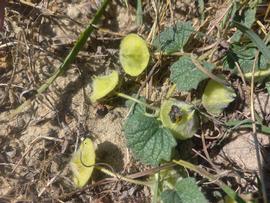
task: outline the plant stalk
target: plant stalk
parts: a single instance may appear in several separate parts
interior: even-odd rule
[[[260,144],[258,140],[256,126],[256,122],[254,104],[254,76],[256,64],[258,60],[259,52],[257,51],[253,65],[251,78],[250,97],[250,108],[252,123],[252,134],[254,141],[256,153],[256,156],[258,165],[258,169],[261,185],[262,194],[263,198],[263,202],[266,203],[268,202],[267,198],[267,194],[265,184],[263,171],[262,160],[260,149]]]
[[[254,74],[251,72],[245,73],[244,76],[246,79],[252,79],[250,78],[254,77],[254,79],[270,76],[270,69],[265,69],[267,70],[261,70],[254,72]]]
[[[171,97],[176,89],[176,84],[173,84],[169,89],[167,93],[165,98],[168,99]]]
[[[139,26],[143,24],[143,17],[142,4],[141,0],[137,0],[136,16],[136,22],[138,26],[139,24]]]
[[[139,185],[148,186],[146,187],[151,187],[151,184],[147,182],[143,181],[136,180],[125,177],[118,174],[116,174],[105,168],[99,166],[95,166],[95,168],[108,175],[121,180],[131,183]]]
[[[142,105],[156,112],[159,110],[159,109],[148,104],[137,99],[123,93],[117,92],[116,95],[123,98],[127,99]]]
[[[211,181],[212,181],[218,185],[220,187],[221,187],[224,192],[230,197],[235,200],[239,203],[245,203],[245,200],[242,198],[229,187],[224,183],[220,180],[219,181],[216,177],[205,170],[201,168],[186,161],[182,160],[173,160],[173,162],[179,165],[189,169],[197,173]]]
[[[223,85],[228,86],[229,86],[229,83],[226,81],[218,77],[209,71],[204,67],[200,64],[200,62],[196,59],[194,55],[191,55],[191,59],[195,66],[201,71],[209,77],[215,81]]]
[[[153,55],[156,57],[165,56],[190,56],[191,54],[190,53],[182,52],[178,52],[168,53],[160,51],[157,51],[156,53],[155,51]]]
[[[153,190],[152,202],[150,203],[158,203],[158,194],[160,179],[160,173],[158,172],[159,173],[155,173],[154,178],[155,176],[155,184]]]

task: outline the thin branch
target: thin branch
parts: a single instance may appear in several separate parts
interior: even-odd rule
[[[197,59],[191,54],[191,59],[195,66],[201,71],[209,77],[217,82],[226,86],[230,85],[229,84],[228,82],[218,77],[209,71],[204,67],[203,67]]]
[[[260,178],[262,191],[264,203],[268,203],[267,198],[265,184],[263,174],[262,166],[262,162],[261,155],[259,147],[259,143],[257,135],[256,122],[254,106],[254,78],[255,68],[257,63],[259,52],[257,52],[255,58],[253,65],[251,81],[250,96],[250,107],[252,123],[252,133],[254,141],[256,153],[257,162],[258,164],[259,176]]]

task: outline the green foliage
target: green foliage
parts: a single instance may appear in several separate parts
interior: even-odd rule
[[[234,19],[236,15],[238,10],[239,10],[240,6],[240,2],[236,1],[234,1],[233,4],[225,15],[220,24],[220,28],[223,29],[225,28],[226,30],[226,25],[227,27],[229,21],[232,19]]]
[[[234,99],[236,95],[234,91],[231,87],[227,87],[213,80],[209,80],[204,91],[202,98],[202,103],[205,108],[207,111],[209,113],[213,115],[218,116]]]
[[[197,119],[195,112],[191,105],[170,99],[161,104],[160,115],[161,122],[154,117],[147,116],[145,106],[150,107],[146,104],[144,106],[136,104],[134,110],[128,118],[124,126],[124,130],[128,146],[133,152],[135,157],[147,164],[158,165],[164,161],[171,161],[172,153],[177,143],[174,136],[181,139],[191,138],[197,129],[196,123]],[[239,42],[243,32],[253,43],[253,46],[244,47],[233,44],[225,60],[225,68],[235,68],[235,62],[238,62],[244,73],[250,72],[252,68],[256,53],[258,48],[261,53],[256,68],[265,70],[270,62],[270,50],[255,32],[250,29],[255,20],[256,10],[256,6],[244,9],[237,23],[235,20],[232,24],[238,29],[231,39],[232,42]],[[156,188],[162,191],[161,198],[164,203],[207,203],[206,199],[193,178],[182,178],[180,173],[170,169],[160,174],[161,187]],[[136,34],[129,34],[122,41],[120,47],[120,61],[126,73],[132,76],[137,76],[145,70],[149,62],[150,54],[146,42]],[[174,25],[167,28],[155,38],[153,45],[156,49],[166,54],[170,54],[179,51],[183,51],[192,34],[195,32],[191,22],[179,22]],[[76,187],[80,188],[86,185],[92,174],[95,162],[95,150],[92,141],[87,137],[81,144],[77,152],[73,153],[70,163],[71,169],[73,173],[73,180]],[[196,67],[189,56],[182,56],[170,67],[171,73],[170,77],[171,81],[175,83],[178,91],[189,91],[196,88],[200,82],[209,77]],[[202,99],[202,103],[208,112],[214,115],[220,114],[223,110],[235,98],[235,93],[232,88],[224,86],[210,79],[205,89]],[[80,50],[86,42],[89,36],[95,29],[96,25],[109,2],[108,0],[104,0],[93,19],[86,29],[79,38],[70,53],[59,68],[38,90],[39,95],[45,91],[56,78],[68,70],[69,65],[74,61]],[[113,91],[117,85],[119,80],[119,74],[115,70],[110,75],[93,78],[93,91],[90,98],[92,102],[98,101]],[[240,121],[230,121],[225,124],[229,127],[234,128],[238,126],[252,128],[252,121],[248,120]],[[143,21],[143,9],[141,0],[137,0],[137,22],[140,26]],[[211,181],[216,182],[220,181],[205,172],[201,169],[193,167],[189,162],[189,169],[193,169],[196,173],[205,174]],[[256,125],[259,131],[270,134],[270,128],[263,125],[261,121],[257,121]],[[219,186],[232,197],[238,198],[236,193],[227,186],[222,183]],[[226,26],[228,18],[234,16],[238,8],[234,7],[231,12],[226,14],[226,18],[222,19]],[[177,106],[180,111],[173,122],[171,115],[173,105]],[[198,0],[200,14],[204,15],[204,0]],[[205,62],[203,64],[207,71],[214,69],[212,64]],[[269,94],[270,94],[270,83],[265,83]],[[226,37],[227,32],[218,32],[222,37]],[[124,1],[128,6],[128,0]],[[201,25],[202,30],[206,28]],[[183,55],[188,55],[188,53],[183,53]],[[137,102],[133,97],[133,102]],[[220,28],[224,28],[223,24]]]
[[[252,129],[252,120],[248,119],[244,119],[246,120],[230,120],[224,124],[232,129],[241,128],[248,128]],[[259,120],[259,121],[256,122],[257,131],[263,133],[267,135],[270,135],[270,127],[263,125],[262,121],[260,121],[260,119],[256,119]]]
[[[204,0],[198,0],[199,14],[200,12],[201,20],[203,21],[205,17],[204,12],[205,5]]]
[[[256,53],[257,50],[255,46],[251,44],[244,46],[233,44],[230,50],[226,56],[224,62],[224,69],[228,69],[234,71],[232,72],[237,73],[238,71],[235,64],[237,62],[244,74],[252,71],[253,66]],[[265,57],[261,54],[259,54],[259,57],[256,66],[255,65],[256,70],[264,70],[268,68],[267,63]]]
[[[194,31],[193,26],[192,28],[192,23],[188,21],[189,22],[179,22],[177,23],[173,26],[167,28],[156,37],[153,42],[153,46],[158,50],[163,52],[167,54],[170,54],[174,52],[180,51],[183,49],[189,38]]]
[[[173,168],[165,169],[161,171],[160,172],[160,183],[162,184],[159,184],[160,191],[164,191],[166,190],[175,188],[176,183],[181,180],[188,175],[186,171],[183,167],[176,167],[178,168]]]
[[[191,170],[197,173],[211,181],[212,181],[218,185],[227,195],[233,199],[237,200],[237,202],[241,203],[245,203],[245,201],[232,189],[220,180],[217,180],[216,177],[204,169],[198,166],[192,164],[192,163],[182,160],[173,160],[173,162],[181,166]]]
[[[136,21],[137,25],[142,25],[143,23],[143,17],[142,4],[141,0],[137,0],[136,16]]]
[[[204,80],[205,79],[209,77],[201,71],[197,69],[195,65],[193,63],[190,57],[186,56],[182,56],[170,67],[171,73],[170,77],[171,81],[175,83],[178,91],[188,91],[194,88],[196,88],[200,81]],[[209,70],[213,69],[213,65],[209,63],[205,62],[204,61],[203,66],[207,69]]]
[[[153,196],[153,200],[152,202],[160,202],[160,194],[165,191],[167,190],[174,189],[176,184],[178,181],[183,179],[183,177],[187,177],[187,171],[182,167],[175,167],[173,168],[167,168],[162,170],[155,174],[151,176],[150,175],[149,181],[151,184],[151,188],[150,186]]]
[[[146,164],[157,165],[163,160],[170,161],[171,157],[172,151],[176,145],[176,141],[170,131],[162,126],[160,122],[153,117],[148,117],[142,113],[144,111],[140,105],[135,105],[134,111],[128,118],[124,126],[124,130],[127,141],[128,146],[133,152],[135,157]]]
[[[168,191],[164,191],[161,195],[161,197],[164,203],[186,203],[184,202],[183,202],[177,192],[173,190],[166,190]]]
[[[242,15],[236,15],[234,19],[234,20],[239,22],[246,26],[247,28],[251,28],[256,19],[256,14],[257,8],[255,7],[252,8],[248,7],[240,14]],[[242,32],[239,30],[237,30],[233,35],[231,39],[231,42],[238,42],[240,39],[242,35]]]
[[[259,50],[264,56],[267,61],[267,63],[270,63],[270,50],[265,44],[262,40],[255,32],[248,28],[244,25],[240,23],[233,21],[232,25],[233,24],[236,27],[242,32],[256,45]]]
[[[177,182],[174,190],[168,190],[164,191],[161,195],[161,200],[162,198],[163,203],[206,203],[208,202],[200,190],[198,186],[197,186],[194,178],[185,178]]]

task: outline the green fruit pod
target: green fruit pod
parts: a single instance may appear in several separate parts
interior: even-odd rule
[[[136,34],[130,34],[123,38],[121,42],[120,47],[120,62],[124,70],[128,75],[133,76],[137,76],[141,74],[146,68],[148,64],[150,56],[146,41]]]
[[[90,98],[91,102],[95,102],[103,98],[113,91],[117,86],[119,82],[119,75],[117,71],[112,71],[111,74],[103,76],[97,76],[93,78],[93,82],[92,87],[93,90],[91,95]]]
[[[165,100],[162,104],[160,110],[160,119],[164,127],[165,127],[171,130],[174,135],[176,139],[184,140],[193,137],[198,128],[198,118],[193,106],[182,101],[179,101],[175,99],[168,99],[170,100]]]
[[[73,180],[74,184],[77,188],[81,188],[85,186],[90,178],[92,174],[94,168],[95,160],[96,157],[95,152],[94,145],[91,139],[87,138],[80,144],[78,151],[75,152],[72,157],[70,162],[70,166],[73,173]]]
[[[215,116],[217,116],[235,99],[236,95],[233,89],[232,88],[219,83],[211,79],[212,80],[209,80],[205,88],[202,98],[202,103],[207,112]]]

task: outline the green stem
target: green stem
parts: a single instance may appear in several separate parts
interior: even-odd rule
[[[159,173],[155,173],[154,178],[155,176],[155,183],[153,191],[152,202],[150,203],[158,203],[158,192],[160,180],[160,173],[158,172]]]
[[[173,84],[169,89],[167,93],[165,98],[168,99],[171,97],[176,89],[176,84]]]
[[[142,4],[141,0],[137,0],[136,16],[136,21],[137,25],[142,25],[143,23],[143,17]]]
[[[157,51],[156,53],[155,51],[153,55],[156,57],[163,56],[190,56],[191,54],[190,53],[182,52],[178,52],[168,53],[160,51]]]
[[[254,78],[259,78],[263,77],[270,76],[270,69],[265,69],[267,70],[260,70],[255,72],[254,74]],[[245,73],[244,76],[246,79],[250,79],[252,78],[252,74],[254,73],[250,72],[247,72],[249,73]]]
[[[147,182],[143,181],[136,180],[125,177],[118,174],[116,174],[105,168],[99,166],[95,166],[95,169],[97,169],[106,174],[115,178],[117,178],[124,181],[135,184],[139,185],[148,186],[146,187],[151,187],[151,184]]]
[[[81,49],[85,44],[88,38],[91,34],[96,28],[96,24],[100,21],[101,17],[105,10],[110,0],[104,0],[101,5],[99,9],[96,13],[94,17],[90,22],[85,30],[81,33],[74,46],[67,56],[66,57],[64,61],[59,68],[55,71],[51,77],[47,79],[45,83],[43,84],[37,89],[38,95],[44,92],[56,79],[59,76],[66,72],[70,66],[70,65],[74,60]],[[11,118],[20,112],[27,106],[31,103],[31,100],[27,100],[17,108],[16,108],[14,112],[11,113]]]
[[[212,181],[218,185],[220,187],[221,187],[224,192],[230,197],[235,200],[239,203],[245,203],[245,200],[242,198],[236,193],[228,186],[220,180],[219,181],[216,177],[205,170],[201,168],[186,161],[182,160],[173,160],[173,162],[179,165],[189,169],[197,173],[211,181]]]
[[[142,105],[156,112],[160,110],[159,109],[148,104],[144,102],[130,96],[123,93],[117,92],[116,91],[116,95],[123,98],[127,99]]]
[[[201,71],[209,77],[215,81],[223,85],[228,86],[229,84],[228,82],[218,77],[211,72],[200,64],[200,62],[196,59],[194,55],[191,54],[191,59],[194,65]]]

